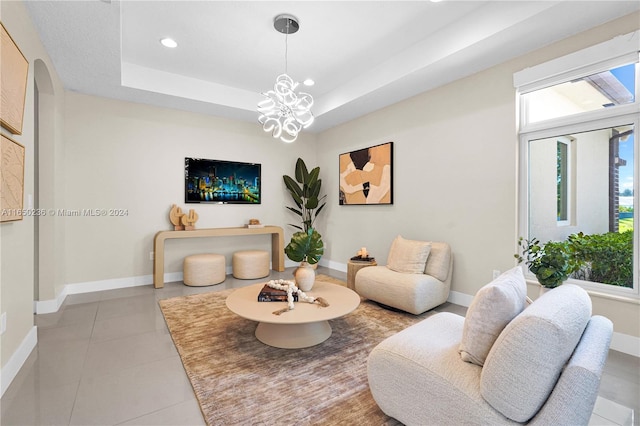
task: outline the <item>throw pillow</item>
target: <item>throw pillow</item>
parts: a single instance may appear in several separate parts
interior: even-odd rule
[[[494,343],[507,324],[523,311],[526,305],[526,284],[522,269],[518,266],[502,274],[493,281],[481,288],[477,293],[467,311],[464,324],[462,338],[459,348],[460,355],[463,361],[483,366],[489,352]]]
[[[581,337],[591,317],[591,299],[585,290],[575,285],[564,284],[546,293],[535,301],[506,326],[491,349],[481,373],[480,390],[482,397],[495,409],[508,418],[523,423],[528,421],[538,412],[553,390],[565,365],[571,356]]]
[[[392,270],[398,272],[416,274],[423,274],[425,269],[425,265],[431,249],[431,243],[422,241],[410,240],[397,236],[391,246],[388,258],[387,267]]]

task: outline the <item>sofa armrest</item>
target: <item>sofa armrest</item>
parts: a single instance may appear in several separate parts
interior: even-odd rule
[[[563,424],[582,425],[588,425],[597,396],[601,377],[608,353],[613,331],[612,321],[602,316],[593,316],[588,323],[580,341],[564,369],[553,391],[541,409],[529,423],[533,425]]]

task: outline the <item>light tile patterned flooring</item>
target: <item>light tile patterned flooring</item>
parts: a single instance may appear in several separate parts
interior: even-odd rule
[[[0,401],[0,425],[11,425],[200,425],[204,424],[198,405],[158,306],[157,300],[171,297],[238,287],[265,280],[237,280],[229,275],[224,283],[210,287],[187,287],[180,283],[167,283],[163,289],[145,286],[69,296],[59,312],[36,316],[35,322],[38,327],[38,345]],[[625,424],[629,411],[619,410],[620,406],[630,407],[638,413],[640,406],[640,359],[611,350],[605,369],[600,390],[599,408],[603,416],[592,416],[592,425]],[[447,303],[438,309],[464,314],[467,308]],[[320,267],[317,271],[346,281],[346,274]],[[290,269],[282,273],[272,273],[271,278],[292,278]],[[635,426],[640,425],[636,413]]]

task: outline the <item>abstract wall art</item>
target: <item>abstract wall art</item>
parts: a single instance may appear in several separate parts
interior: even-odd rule
[[[22,220],[23,199],[24,191],[24,172],[25,150],[24,146],[3,135],[0,135],[0,205],[1,209],[0,216],[0,222]]]
[[[0,125],[4,127],[14,134],[22,135],[22,130],[28,74],[28,61],[22,53],[3,25],[0,23],[1,30],[0,37]]]
[[[339,158],[339,205],[393,205],[393,142],[386,143],[341,154]]]

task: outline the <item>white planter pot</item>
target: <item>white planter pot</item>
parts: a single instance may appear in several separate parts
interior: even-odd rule
[[[315,281],[315,270],[309,263],[305,262],[301,262],[300,266],[296,270],[294,273],[294,277],[296,285],[301,291],[306,292],[312,289],[313,285]]]

